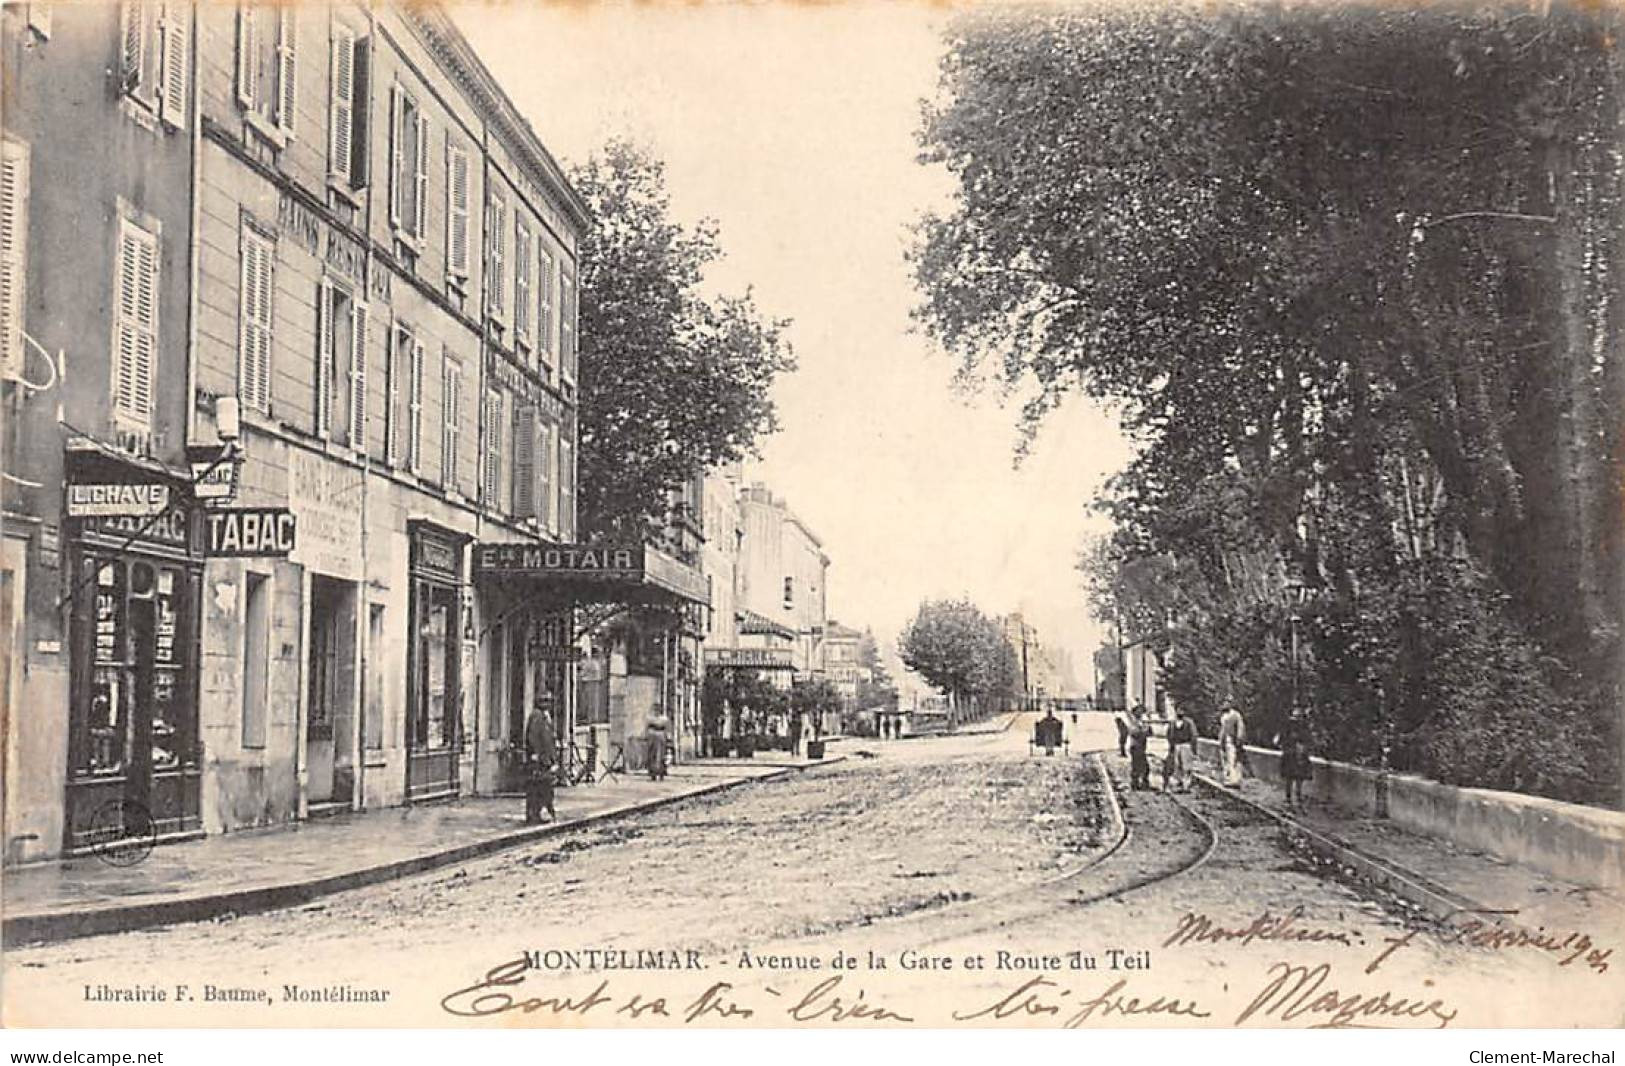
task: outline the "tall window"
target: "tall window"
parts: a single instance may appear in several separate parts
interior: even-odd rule
[[[462,365],[447,352],[444,356],[442,388],[442,484],[449,489],[456,489],[461,484],[458,477],[459,445],[461,419]]]
[[[420,449],[420,443],[412,444],[412,437],[421,437],[421,426],[416,417],[421,412],[421,346],[407,325],[396,322],[388,349],[386,431],[386,460],[389,465],[398,467],[404,458]],[[415,422],[419,426],[415,435],[412,427]]]
[[[275,246],[271,238],[254,227],[245,216],[241,224],[238,395],[242,406],[262,412],[269,412],[272,345]]]
[[[26,144],[7,139],[0,141],[0,380],[21,376],[23,372],[23,322],[26,297],[27,232],[29,189],[29,150]]]
[[[537,478],[538,482],[536,513],[538,520],[548,530],[557,530],[557,489],[558,435],[557,428],[542,420],[538,428]]]
[[[316,432],[320,436],[348,444],[358,451],[365,448],[366,396],[366,308],[349,290],[324,278],[320,284],[318,303],[318,322],[319,332],[316,383]]]
[[[390,212],[391,222],[398,237],[420,246],[426,235],[427,211],[429,124],[418,99],[398,84],[393,87],[391,97],[391,138],[392,152]]]
[[[151,424],[153,383],[158,346],[159,236],[122,217],[119,221],[119,243],[114,282],[115,293],[113,346],[114,352],[114,410],[118,421],[146,429]]]
[[[341,189],[352,191],[363,189],[368,183],[367,163],[368,149],[367,109],[369,94],[370,53],[367,40],[344,23],[335,23],[333,29],[330,80],[331,88],[329,115],[329,177]]]
[[[413,474],[420,474],[423,466],[423,411],[425,384],[425,357],[424,346],[420,340],[413,338],[410,345],[408,391],[408,425],[407,458],[408,467]]]
[[[533,267],[532,231],[523,223],[516,210],[514,258],[515,276],[514,322],[515,344],[529,348],[531,341],[530,334],[531,308],[531,275]]]
[[[188,73],[188,45],[190,37],[190,6],[177,0],[160,5],[156,0],[127,0],[121,5],[119,70],[121,90],[131,99],[159,115],[166,124],[179,128],[186,123]]]
[[[470,243],[469,220],[471,185],[469,154],[462,146],[451,143],[448,136],[447,181],[447,273],[450,284],[460,293],[465,292],[470,270]]]
[[[238,10],[237,89],[238,101],[254,128],[284,142],[293,138],[297,79],[297,4],[243,3]]]

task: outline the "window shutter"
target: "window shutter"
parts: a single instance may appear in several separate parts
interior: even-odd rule
[[[539,454],[537,465],[538,481],[537,512],[542,524],[551,531],[557,528],[557,500],[556,496],[557,474],[557,428],[544,422],[540,426]]]
[[[28,211],[29,153],[26,145],[8,139],[0,142],[0,381],[23,376],[23,327],[26,296],[26,250]]]
[[[141,0],[126,0],[121,6],[121,39],[120,74],[123,91],[128,92],[140,85],[145,50],[146,4]]]
[[[410,341],[410,335],[396,328],[391,334],[391,341],[388,346],[387,365],[386,459],[389,466],[399,466],[401,459],[403,425],[402,394],[402,380],[406,355],[404,348]]]
[[[145,424],[150,420],[152,404],[152,385],[156,353],[158,248],[153,236],[127,223],[122,223],[116,289],[116,341],[115,404],[119,413]]]
[[[356,91],[355,63],[356,41],[354,34],[347,26],[337,25],[334,30],[331,65],[331,102],[329,120],[330,140],[329,144],[330,174],[348,185],[354,184],[352,175],[354,146],[352,141],[355,121]]]
[[[416,237],[422,241],[427,235],[428,172],[429,150],[429,124],[426,116],[419,112],[416,127],[416,149],[414,195],[414,222],[413,231]]]
[[[284,3],[278,7],[277,86],[276,121],[278,128],[291,139],[294,135],[297,85],[296,76],[296,4]]]
[[[497,509],[497,500],[499,488],[501,415],[502,403],[500,393],[492,390],[487,392],[482,405],[482,424],[481,431],[483,442],[481,480],[482,500],[486,507],[493,510]]]
[[[576,379],[576,303],[575,280],[571,274],[564,272],[561,278],[560,309],[560,356],[561,368],[564,378],[572,384]]]
[[[516,407],[514,425],[513,506],[513,514],[517,517],[533,517],[535,513],[535,485],[536,409],[529,404]]]
[[[461,146],[452,145],[448,136],[448,274],[465,282],[469,274],[469,207],[470,192],[469,155]]]
[[[461,405],[460,401],[461,367],[448,353],[443,361],[442,452],[442,485],[448,488],[457,488],[458,442]]]
[[[566,427],[560,431],[560,467],[559,472],[560,494],[560,536],[566,540],[574,540],[576,536],[575,486],[576,478],[575,451],[573,441],[573,429]]]
[[[349,436],[351,447],[358,452],[366,450],[367,405],[367,307],[358,300],[351,304],[351,327]]]
[[[390,220],[393,227],[400,228],[404,210],[404,176],[403,161],[404,155],[403,114],[404,104],[401,87],[397,84],[391,87],[390,106],[391,110],[390,141],[391,162],[390,171]]]
[[[499,199],[492,199],[490,208],[491,216],[490,226],[491,258],[489,273],[486,281],[490,314],[501,318],[504,309],[506,212],[504,203]]]
[[[519,220],[519,213],[516,209],[515,276],[515,292],[514,325],[516,338],[529,340],[530,303],[531,291],[530,282],[531,264],[533,253],[531,245],[531,233]]]
[[[239,398],[244,405],[260,411],[268,411],[271,344],[271,294],[273,281],[272,246],[266,238],[244,226],[241,255]]]
[[[370,184],[370,105],[371,61],[370,38],[354,39],[351,52],[353,65],[353,103],[351,144],[352,148],[349,175],[352,188],[361,190]]]
[[[241,3],[238,10],[237,94],[239,103],[245,108],[252,108],[255,104],[258,67],[257,18],[255,7],[248,3]]]
[[[414,474],[420,473],[422,465],[423,441],[422,415],[425,365],[425,352],[422,342],[413,338],[411,345],[411,366],[408,451],[409,467]]]
[[[332,283],[325,278],[320,281],[317,312],[318,322],[318,350],[316,364],[316,435],[325,438],[331,434],[336,385],[335,351],[334,290]]]
[[[183,128],[186,122],[188,76],[188,45],[190,36],[189,7],[174,0],[166,4],[163,24],[162,85],[160,107],[162,120],[174,128]]]
[[[543,250],[539,260],[539,272],[537,283],[539,292],[538,309],[538,348],[545,360],[551,361],[551,356],[554,350],[553,333],[554,316],[553,311],[553,295],[554,281],[553,260],[550,254]]]

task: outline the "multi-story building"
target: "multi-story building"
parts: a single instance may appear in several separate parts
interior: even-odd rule
[[[856,703],[861,683],[869,679],[870,671],[862,662],[860,648],[864,633],[830,618],[826,625],[821,646],[823,675],[833,684],[846,706],[850,708]]]
[[[819,646],[824,634],[826,615],[826,575],[830,562],[817,535],[788,506],[786,501],[758,482],[742,490],[739,500],[743,536],[738,567],[737,601],[743,610],[765,620],[772,629],[788,631],[793,669],[797,675],[810,676],[820,668]]]
[[[7,859],[27,858],[78,845],[110,798],[140,797],[165,832],[214,831],[499,787],[515,766],[511,749],[536,692],[553,691],[565,736],[572,725],[573,602],[508,582],[476,580],[471,543],[550,545],[575,538],[576,251],[587,213],[558,166],[446,16],[435,7],[189,5],[16,5],[5,8],[6,359],[27,382],[8,384],[6,615],[22,678],[7,676],[8,706],[36,708],[27,730],[7,722]],[[229,510],[206,513],[186,465],[188,444],[217,468],[228,437],[240,468]]]

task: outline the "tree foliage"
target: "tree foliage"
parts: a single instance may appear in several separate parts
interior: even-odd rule
[[[968,600],[929,600],[922,603],[899,637],[899,652],[903,662],[937,688],[957,698],[971,697],[997,701],[1020,694],[1020,670],[1018,656],[998,624]]]
[[[1488,785],[1600,800],[1618,789],[1622,587],[1621,427],[1625,427],[1625,252],[1622,12],[1603,6],[1533,12],[1449,7],[1325,6],[1200,9],[1158,5],[990,14],[960,20],[949,33],[939,96],[925,111],[922,155],[959,179],[954,209],[923,220],[913,252],[923,326],[975,377],[988,375],[1033,395],[1022,415],[1029,430],[1069,391],[1117,402],[1138,454],[1105,501],[1116,531],[1083,562],[1097,613],[1163,651],[1170,691],[1202,714],[1233,698],[1271,727],[1292,700],[1291,632],[1299,632],[1297,687],[1323,753]],[[1520,754],[1481,754],[1514,740]]]
[[[668,494],[697,472],[750,455],[758,438],[778,428],[769,389],[777,376],[795,368],[782,320],[763,318],[750,295],[709,297],[700,290],[706,267],[722,255],[714,222],[687,229],[672,219],[662,164],[628,142],[614,141],[572,173],[572,181],[590,206],[593,222],[581,248],[580,369],[580,506],[584,534],[637,538],[658,528],[666,517]]]

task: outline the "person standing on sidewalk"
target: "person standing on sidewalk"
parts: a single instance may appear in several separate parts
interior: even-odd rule
[[[656,708],[647,725],[648,745],[648,772],[651,780],[663,780],[666,776],[668,722],[662,709]]]
[[[1219,723],[1219,738],[1222,778],[1227,787],[1241,784],[1243,770],[1243,747],[1246,742],[1246,731],[1244,719],[1235,705],[1230,705],[1221,716]]]
[[[537,697],[525,724],[526,790],[525,824],[541,823],[541,811],[545,808],[549,821],[556,819],[555,809],[553,767],[557,757],[557,742],[553,716],[551,693],[541,692]]]
[[[1121,757],[1127,757],[1127,743],[1131,732],[1127,713],[1121,709],[1114,714],[1114,722],[1117,730],[1119,751]]]
[[[799,756],[800,752],[803,727],[802,716],[797,712],[792,712],[789,721],[789,733],[790,749],[792,756]]]
[[[1168,730],[1168,755],[1171,782],[1180,792],[1188,792],[1195,758],[1196,725],[1184,710],[1177,710],[1175,718]]]
[[[1303,803],[1303,783],[1312,778],[1312,767],[1309,754],[1309,740],[1307,723],[1301,711],[1294,709],[1276,739],[1281,753],[1281,772],[1286,801],[1289,807],[1297,807]]]

